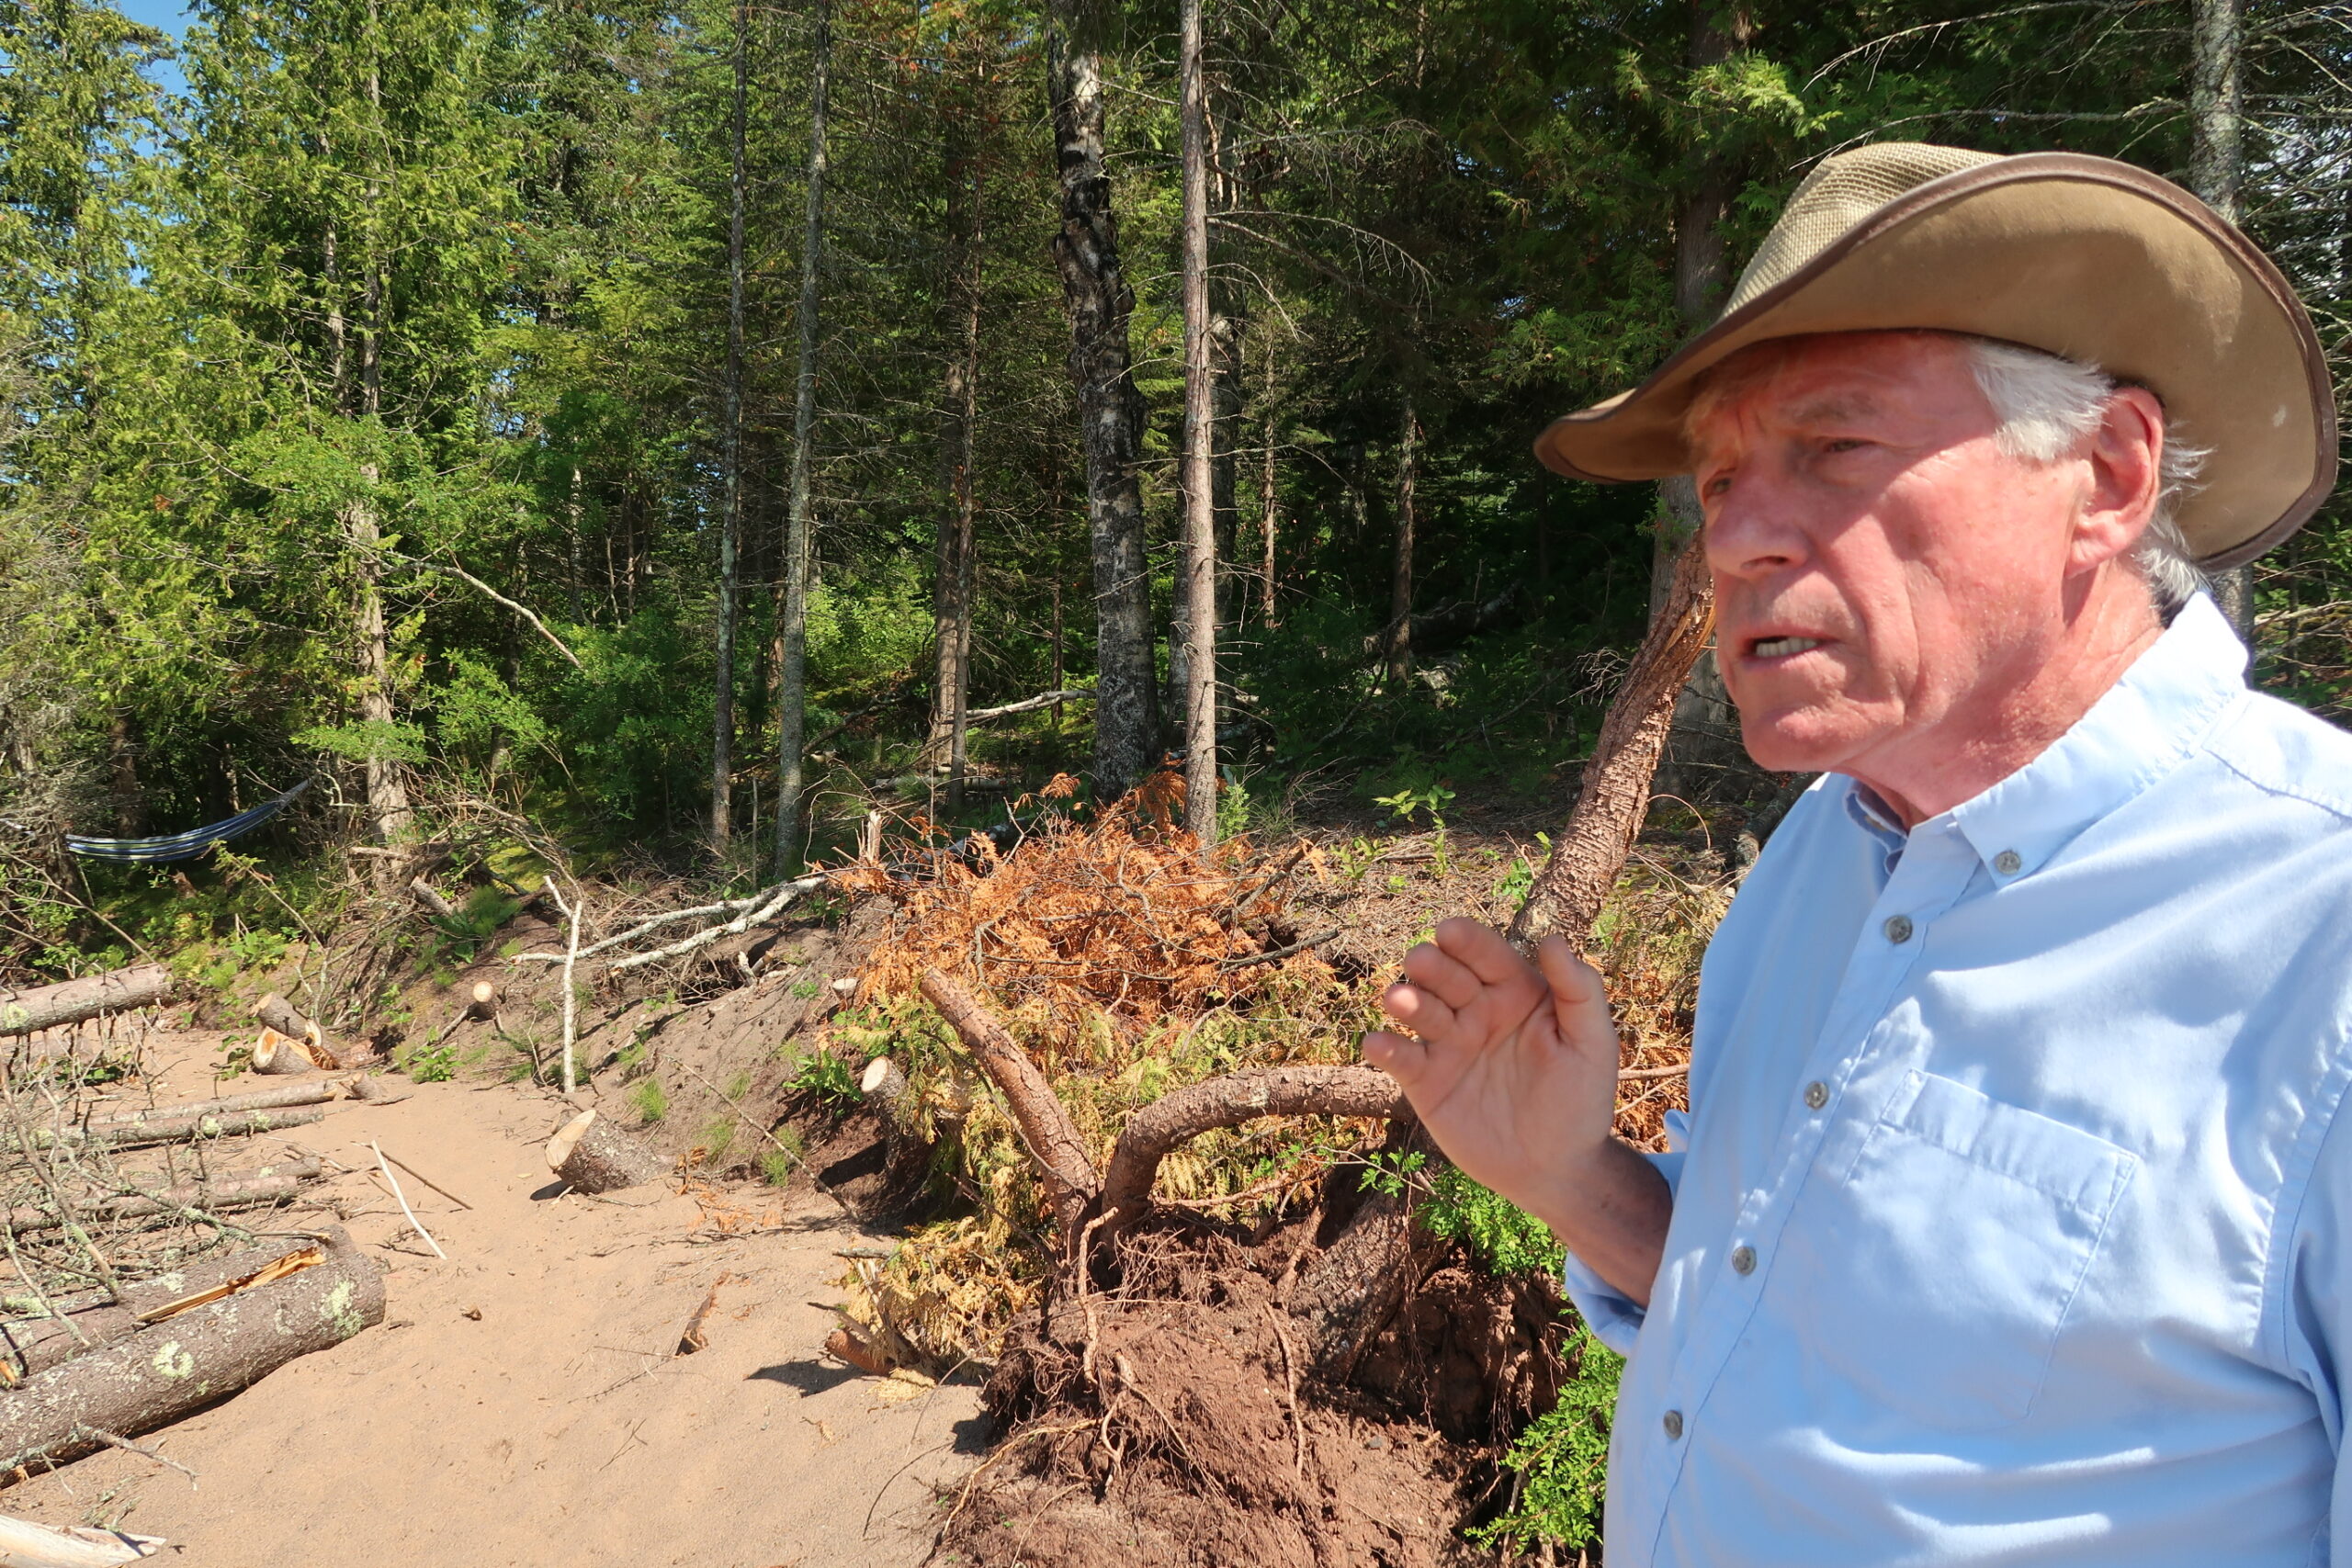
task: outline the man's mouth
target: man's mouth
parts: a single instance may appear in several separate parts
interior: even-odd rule
[[[1752,657],[1762,659],[1773,659],[1800,653],[1821,646],[1826,639],[1792,636],[1760,639],[1751,645],[1750,651]]]

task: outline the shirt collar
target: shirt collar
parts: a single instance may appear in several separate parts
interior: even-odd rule
[[[2225,707],[2244,692],[2247,652],[2227,620],[2208,596],[2198,594],[2182,608],[2170,626],[2067,732],[2023,768],[1927,824],[1947,823],[1967,840],[1999,885],[2031,874],[2075,838],[2175,767],[2202,739]],[[1848,779],[1849,813],[1883,840],[1893,827],[1876,800],[1858,781]]]

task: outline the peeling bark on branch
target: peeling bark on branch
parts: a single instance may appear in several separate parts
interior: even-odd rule
[[[1114,1147],[1102,1190],[1103,1231],[1114,1235],[1149,1208],[1151,1186],[1162,1158],[1179,1145],[1210,1130],[1237,1126],[1264,1115],[1310,1115],[1391,1118],[1403,1112],[1407,1102],[1392,1078],[1375,1068],[1363,1066],[1296,1066],[1227,1074],[1171,1093],[1132,1115]]]
[[[0,1324],[0,1363],[12,1383],[69,1360],[87,1349],[116,1342],[140,1330],[142,1319],[191,1295],[248,1279],[285,1257],[318,1246],[305,1237],[289,1237],[195,1263],[127,1288],[122,1303],[105,1304],[57,1317],[18,1319]]]

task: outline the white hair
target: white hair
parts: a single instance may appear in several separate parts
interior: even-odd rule
[[[2070,455],[2098,429],[2119,381],[2098,367],[2012,343],[1969,338],[1973,375],[1999,422],[1996,438],[2000,449],[2015,459],[2048,463]],[[2211,450],[2179,439],[2177,427],[2164,431],[2156,510],[2131,555],[2132,564],[2146,582],[2160,615],[2167,619],[2208,584],[2177,523],[2178,505],[2193,490]]]

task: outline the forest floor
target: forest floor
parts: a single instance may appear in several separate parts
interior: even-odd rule
[[[388,1269],[386,1323],[277,1371],[247,1392],[144,1440],[197,1474],[196,1483],[149,1459],[112,1450],[10,1488],[0,1508],[49,1524],[100,1524],[165,1537],[190,1564],[255,1568],[332,1560],[349,1568],[377,1565],[696,1564],[700,1568],[922,1562],[940,1523],[939,1490],[968,1470],[984,1445],[976,1388],[953,1382],[933,1388],[864,1376],[821,1356],[846,1252],[879,1239],[826,1196],[737,1183],[639,1189],[596,1200],[556,1192],[538,1147],[566,1112],[559,1100],[527,1085],[440,1082],[397,1104],[340,1103],[322,1123],[280,1139],[353,1168],[325,1190],[356,1239]],[[225,1040],[215,1031],[154,1033],[148,1049],[167,1101],[209,1095]],[[472,1206],[469,1210],[403,1175],[405,1195],[448,1258],[434,1258],[374,1177],[372,1142]],[[705,1350],[673,1357],[683,1328],[716,1285]]]

